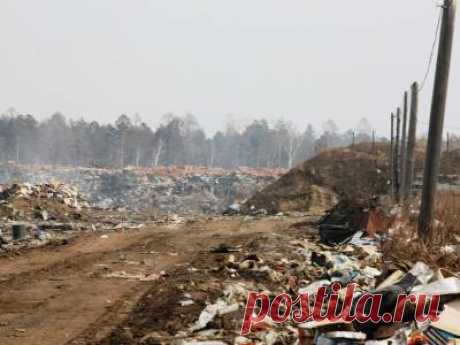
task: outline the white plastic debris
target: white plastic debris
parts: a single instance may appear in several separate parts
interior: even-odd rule
[[[228,344],[222,341],[207,341],[189,340],[184,340],[182,343],[182,345],[228,345]]]
[[[312,295],[316,294],[319,288],[323,286],[327,286],[331,284],[332,283],[328,280],[321,280],[314,282],[307,286],[299,289],[299,294],[307,294]]]
[[[234,345],[243,345],[250,344],[251,342],[251,340],[247,338],[240,336],[239,336],[234,339]]]
[[[425,263],[421,262],[417,262],[412,268],[409,272],[411,274],[416,277],[418,281],[422,284],[427,284],[433,278],[434,274],[433,270],[430,269]]]
[[[191,331],[193,332],[201,330],[207,327],[208,323],[210,323],[216,316],[220,316],[228,314],[234,312],[238,311],[239,307],[238,303],[229,305],[223,299],[218,299],[216,303],[208,305],[201,313],[197,322],[191,327]]]
[[[382,273],[381,271],[375,268],[368,266],[367,266],[362,270],[362,274],[363,274],[368,277],[373,278],[380,276]]]
[[[116,278],[125,279],[138,280],[144,282],[157,281],[160,277],[160,276],[156,274],[141,274],[143,273],[135,274],[130,274],[124,271],[117,271],[119,272],[114,272],[110,273],[105,276],[107,278]]]
[[[189,306],[194,304],[194,301],[192,300],[181,300],[183,301],[179,301],[179,303],[182,307]]]
[[[433,294],[442,295],[460,295],[460,279],[455,277],[450,277],[450,278],[439,280],[429,284],[421,285],[414,287],[413,292],[417,293],[421,293],[429,295],[435,295]]]

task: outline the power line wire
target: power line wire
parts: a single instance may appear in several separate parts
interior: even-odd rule
[[[442,7],[444,6],[439,6],[440,8],[435,31],[435,36],[433,42],[429,59],[427,68],[425,74],[424,78],[419,88],[419,92],[421,92],[426,84],[426,82],[430,73],[432,64],[434,57],[436,47],[438,40],[441,21],[442,15]]]

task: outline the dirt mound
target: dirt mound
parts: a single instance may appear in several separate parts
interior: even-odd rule
[[[89,207],[87,202],[75,188],[61,183],[51,184],[38,184],[34,185],[26,183],[21,184],[0,185],[0,217],[4,220],[21,220],[21,221],[38,219],[45,220],[53,220],[64,221],[70,219],[78,219],[82,217],[82,210]]]
[[[389,146],[385,144],[379,144],[375,146],[368,144],[361,144],[351,148],[344,148],[327,150],[294,168],[275,182],[256,194],[244,204],[244,210],[264,209],[269,213],[274,213],[290,211],[311,212],[321,212],[335,205],[338,200],[367,200],[376,195],[386,193],[388,188],[389,164],[388,156]]]

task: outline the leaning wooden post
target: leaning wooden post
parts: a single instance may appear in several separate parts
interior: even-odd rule
[[[448,131],[447,133],[446,146],[446,150],[448,154],[450,151],[450,134]]]
[[[412,84],[411,91],[411,99],[410,116],[407,149],[406,154],[405,169],[403,197],[406,204],[409,199],[413,182],[415,167],[415,158],[416,136],[417,125],[418,105],[418,83],[416,82]]]
[[[395,201],[398,202],[400,201],[400,188],[399,173],[400,151],[399,147],[400,141],[400,134],[401,120],[400,113],[401,115],[401,110],[398,106],[397,110],[396,119],[396,135],[394,149],[394,162],[393,171],[395,191]]]
[[[441,150],[442,146],[442,137],[447,97],[449,76],[451,61],[457,1],[455,0],[445,0],[443,8],[443,14],[441,31],[439,41],[438,56],[435,79],[432,102],[428,139],[424,173],[424,182],[418,229],[419,236],[426,241],[432,234],[432,228],[434,213],[434,206],[437,189],[437,182],[439,171]]]
[[[391,113],[391,135],[390,156],[390,170],[391,190],[393,201],[395,198],[395,190],[394,169],[394,123],[395,117],[394,113]]]
[[[375,153],[376,149],[376,143],[375,130],[373,130],[372,133],[372,153]]]
[[[406,160],[407,138],[407,126],[408,104],[408,93],[406,92],[404,93],[403,110],[403,120],[400,150],[400,175],[399,179],[400,183],[401,195],[403,195],[405,188],[405,176]]]

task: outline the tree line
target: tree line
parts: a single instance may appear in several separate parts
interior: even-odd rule
[[[151,128],[137,115],[132,116],[122,115],[112,124],[101,124],[96,121],[87,121],[82,118],[77,120],[68,119],[60,113],[56,113],[44,120],[39,121],[31,114],[19,114],[12,108],[0,116],[0,161],[14,161],[21,164],[46,164],[91,167],[102,167],[194,165],[229,168],[241,166],[276,168],[291,168],[296,164],[309,158],[325,148],[344,146],[371,140],[372,129],[367,119],[361,119],[356,128],[341,132],[336,124],[331,120],[326,120],[320,134],[312,125],[306,124],[304,130],[300,130],[290,122],[282,120],[272,123],[264,119],[258,120],[240,128],[233,122],[229,122],[224,129],[219,131],[212,136],[208,136],[193,115],[178,116],[171,114],[164,115],[158,128]]]

